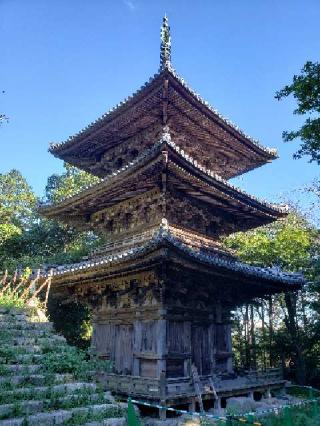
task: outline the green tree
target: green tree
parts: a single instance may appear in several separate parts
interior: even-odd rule
[[[318,232],[302,217],[296,214],[290,214],[287,218],[245,233],[241,232],[232,235],[225,239],[224,243],[229,248],[236,250],[237,254],[244,261],[259,266],[268,266],[266,267],[279,266],[284,270],[294,272],[304,270],[308,267],[311,255],[311,248]]]
[[[44,264],[60,264],[80,261],[83,256],[87,255],[89,250],[99,243],[99,239],[91,233],[85,232],[80,232],[76,229],[52,220],[48,220],[39,215],[37,209],[37,200],[29,185],[19,171],[13,170],[8,173],[0,176],[0,267],[11,269],[27,267],[37,268]],[[97,178],[72,166],[66,165],[66,171],[60,175],[55,174],[49,177],[46,189],[46,199],[52,202],[57,202],[79,191],[84,187],[96,182]]]
[[[0,174],[0,220],[2,223],[9,222],[21,227],[27,226],[34,217],[34,207],[35,209],[37,199],[31,188],[19,171],[13,169],[9,172],[5,174]]]
[[[64,164],[65,172],[60,175],[55,174],[50,176],[48,179],[46,187],[46,197],[49,202],[55,203],[59,202],[65,198],[71,196],[75,194],[84,188],[93,184],[99,182],[99,178],[66,163]]]
[[[96,236],[89,232],[80,232],[76,229],[54,221],[45,219],[38,214],[36,197],[20,172],[15,170],[0,176],[0,269],[8,269],[12,271],[17,268],[23,268],[30,267],[34,269],[44,266],[50,267],[59,264],[78,262],[93,248],[101,241]],[[50,313],[57,328],[64,333],[68,341],[79,346],[88,346],[89,319],[88,310],[79,305],[67,306],[51,297],[49,307]],[[99,179],[67,164],[64,174],[49,176],[46,191],[46,199],[52,202],[58,202],[62,199],[75,193]]]
[[[0,174],[0,246],[12,237],[16,237],[22,234],[23,230],[31,226],[35,218],[34,213],[37,199],[31,188],[19,171],[13,169],[9,172],[4,174]]]
[[[257,353],[257,347],[249,348],[257,342],[250,334],[250,329],[257,318],[262,325],[261,329],[255,331],[262,345],[269,346],[270,365],[273,364],[275,354],[280,358],[293,359],[296,367],[296,379],[300,384],[304,384],[307,378],[307,366],[309,354],[314,352],[314,346],[318,336],[318,331],[314,326],[314,321],[317,314],[311,302],[314,300],[315,288],[305,287],[302,291],[286,293],[272,298],[266,301],[253,301],[254,310],[247,306],[243,315],[239,311],[236,318],[244,323],[244,329],[238,323],[239,333],[235,337],[236,344],[251,355]],[[244,233],[235,234],[225,239],[224,243],[227,247],[236,251],[240,259],[257,266],[279,267],[283,270],[292,272],[303,271],[307,279],[315,279],[315,255],[318,251],[317,243],[319,233],[302,217],[297,214],[290,214],[287,218],[257,229]],[[248,361],[248,356],[240,353],[238,357]],[[248,343],[244,345],[241,341],[243,334]],[[267,331],[265,325],[269,321],[269,327]]]
[[[294,157],[299,158],[305,155],[312,157],[310,161],[315,161],[320,165],[320,76],[320,63],[308,61],[302,69],[300,75],[294,75],[292,83],[286,86],[275,94],[276,99],[280,100],[289,96],[293,95],[297,103],[297,107],[293,113],[304,116],[308,115],[303,125],[298,130],[292,131],[283,131],[283,137],[284,141],[291,141],[299,137],[302,143],[300,148],[297,152]]]

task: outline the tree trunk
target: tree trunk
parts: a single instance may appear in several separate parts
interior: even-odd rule
[[[255,334],[254,312],[254,307],[252,303],[250,306],[251,325],[250,323],[250,337],[251,357],[251,363],[250,363],[253,369],[256,369],[257,367],[256,345]]]
[[[244,319],[245,327],[245,366],[246,368],[250,368],[250,356],[249,337],[249,309],[248,305],[246,305],[245,310],[245,321]]]
[[[262,349],[262,354],[263,366],[265,370],[267,368],[266,359],[266,336],[265,319],[264,304],[264,300],[262,300],[261,303],[261,312],[262,330],[262,336],[263,340]]]
[[[285,302],[287,310],[287,314],[285,317],[285,322],[286,326],[291,338],[293,351],[294,351],[296,359],[296,380],[299,385],[305,385],[306,381],[306,370],[305,361],[303,353],[303,349],[300,342],[297,322],[296,313],[296,301],[297,295],[294,293],[285,293]]]
[[[268,299],[269,305],[268,313],[269,317],[269,363],[270,367],[273,367],[274,365],[274,357],[272,352],[273,340],[273,303],[272,296],[269,296],[269,301]]]

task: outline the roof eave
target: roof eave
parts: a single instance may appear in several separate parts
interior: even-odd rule
[[[278,208],[247,193],[228,182],[212,171],[204,168],[182,150],[173,142],[170,139],[170,135],[165,134],[161,140],[157,143],[147,152],[143,154],[130,164],[117,171],[98,182],[88,187],[74,195],[65,199],[59,203],[50,205],[45,205],[39,206],[39,212],[46,216],[52,216],[56,212],[61,211],[63,207],[84,199],[89,196],[95,191],[112,185],[114,181],[122,180],[127,176],[131,176],[135,171],[152,164],[152,161],[159,157],[163,148],[163,145],[167,145],[168,149],[173,151],[175,155],[179,157],[182,163],[188,169],[194,172],[199,178],[217,186],[218,185],[223,192],[223,189],[230,191],[244,202],[250,203],[254,203],[255,207],[263,211],[266,210],[275,217],[284,217],[289,211],[284,208]]]
[[[269,268],[265,268],[257,267],[237,261],[223,259],[218,255],[214,256],[196,251],[178,240],[173,236],[164,228],[160,228],[158,235],[155,236],[143,246],[136,249],[131,249],[124,253],[118,254],[114,256],[109,256],[105,259],[100,259],[97,261],[92,260],[68,266],[66,270],[54,270],[52,273],[53,278],[56,277],[70,275],[75,275],[79,273],[88,273],[92,270],[112,266],[116,263],[119,264],[142,257],[145,257],[146,253],[152,252],[162,247],[172,248],[184,256],[186,256],[198,262],[213,266],[219,269],[236,272],[248,277],[262,279],[266,281],[276,283],[284,288],[279,288],[279,291],[296,290],[301,288],[306,282],[304,278],[301,274],[291,274]]]
[[[183,92],[193,99],[195,106],[217,124],[222,127],[245,144],[248,148],[253,150],[263,157],[265,162],[274,160],[278,157],[276,151],[263,146],[257,141],[246,134],[240,128],[224,117],[213,107],[190,88],[187,84],[184,79],[179,76],[172,67],[162,69],[152,77],[132,95],[130,96],[87,126],[79,132],[74,135],[69,137],[66,141],[59,143],[51,144],[48,151],[56,157],[62,159],[65,153],[74,145],[83,141],[102,128],[108,123],[127,111],[142,99],[156,85],[160,85],[164,76],[168,76]]]

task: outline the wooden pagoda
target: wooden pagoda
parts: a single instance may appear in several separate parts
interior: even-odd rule
[[[219,397],[267,389],[285,383],[274,371],[264,376],[239,378],[233,372],[230,313],[234,308],[254,298],[299,288],[303,281],[301,276],[243,264],[220,246],[219,237],[238,231],[245,231],[271,222],[286,215],[286,209],[259,200],[233,186],[227,180],[276,159],[276,151],[265,148],[223,117],[187,86],[171,66],[171,43],[168,23],[165,17],[161,30],[161,60],[159,72],[131,96],[67,141],[51,145],[50,152],[55,156],[101,178],[99,182],[54,205],[42,205],[41,212],[44,216],[62,221],[83,230],[92,230],[107,237],[108,244],[91,254],[90,259],[77,264],[57,267],[53,274],[52,291],[68,300],[79,300],[90,305],[93,312],[94,331],[92,345],[98,353],[112,361],[113,372],[104,375],[105,384],[115,392],[170,404],[187,403],[192,404],[200,386],[203,398],[212,396],[213,386]]]

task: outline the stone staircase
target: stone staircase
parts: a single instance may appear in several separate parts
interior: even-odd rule
[[[29,309],[19,310],[0,306],[0,426],[67,425],[78,425],[95,426],[102,425],[123,426],[127,423],[125,416],[128,404],[116,402],[112,395],[92,380],[91,367],[90,362],[82,357],[74,358],[77,351],[68,345],[62,336],[55,334],[51,323],[33,313]]]

